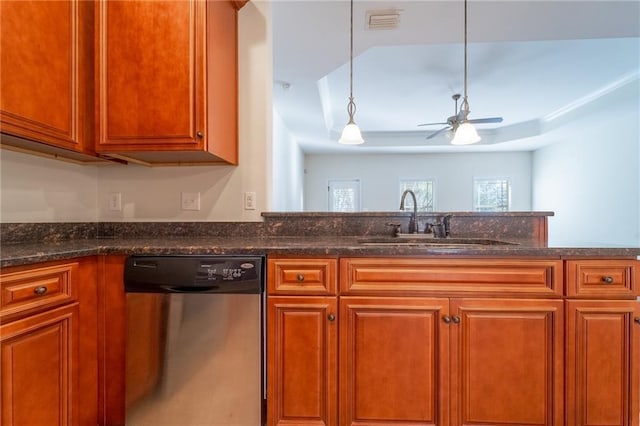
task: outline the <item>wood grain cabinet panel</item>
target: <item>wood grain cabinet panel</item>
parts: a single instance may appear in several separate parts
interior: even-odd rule
[[[98,3],[97,20],[97,130],[97,151],[110,156],[148,164],[214,162],[237,164],[237,4],[232,1],[146,1],[112,0]]]
[[[562,297],[562,262],[558,260],[464,259],[377,258],[340,258],[340,294],[399,295],[413,294],[418,295],[440,293],[449,296],[472,294],[495,294],[522,297],[531,296]]]
[[[281,259],[275,258],[268,260],[267,270],[268,276],[268,290],[269,294],[274,294],[293,295],[297,294],[320,295],[335,295],[337,284],[337,259],[313,258],[287,259]]]
[[[2,425],[17,425],[79,425],[78,416],[78,401],[80,396],[77,389],[79,359],[78,354],[78,304],[74,303],[0,326],[1,358],[1,383]]]
[[[458,391],[451,393],[451,425],[563,425],[564,401],[563,385],[564,377],[564,329],[563,300],[469,299],[454,299],[451,303],[452,322],[451,333],[451,388]]]
[[[0,276],[2,303],[0,321],[1,361],[0,388],[1,412],[0,424],[6,425],[89,425],[98,423],[98,367],[97,260],[94,256],[65,261],[58,261],[5,268]]]
[[[634,260],[601,260],[575,260],[567,261],[565,269],[567,296],[571,298],[599,298],[632,299],[640,294],[640,290],[635,278],[640,261]]]
[[[267,398],[268,402],[267,415],[267,424],[271,426],[280,425],[337,425],[337,312],[337,297],[293,297],[271,297],[268,301],[267,322],[268,326],[267,335],[270,340],[267,350]]]
[[[567,424],[578,426],[637,426],[639,421],[640,372],[640,304],[636,301],[601,301],[593,300],[585,301],[571,300],[567,302]]]
[[[5,321],[9,318],[30,313],[73,301],[77,299],[76,278],[78,271],[78,262],[59,264],[53,266],[37,267],[11,273],[3,273],[0,277],[0,319]]]
[[[2,73],[0,79],[0,119],[2,133],[15,137],[3,137],[1,143],[26,149],[63,153],[64,151],[52,151],[47,146],[93,155],[93,2],[76,0],[57,1],[2,1],[0,8],[0,33]],[[33,144],[28,141],[34,141],[44,145]]]
[[[410,298],[369,298],[343,297],[340,301],[340,425],[447,425],[448,361],[448,327],[441,327],[440,318],[448,309],[448,299]]]

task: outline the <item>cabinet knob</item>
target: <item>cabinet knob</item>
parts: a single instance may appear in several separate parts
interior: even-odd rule
[[[196,135],[198,138],[202,138],[204,137],[204,133],[202,131],[198,131],[197,130]]]
[[[297,277],[297,281],[299,282],[303,282],[305,278],[303,274],[298,274]]]
[[[35,288],[34,289],[34,294],[39,295],[44,295],[48,290],[46,286],[39,286]]]
[[[448,324],[451,323],[452,320],[451,317],[445,315],[442,319],[443,321],[444,322]]]
[[[601,281],[607,284],[612,284],[614,281],[613,277],[609,276],[603,276]]]
[[[459,316],[455,315],[452,318],[453,323],[458,324],[461,322],[461,318]]]
[[[334,314],[333,313],[329,313],[327,317],[329,321],[335,321],[336,318]]]
[[[635,323],[640,324],[640,317],[635,317],[634,320]]]

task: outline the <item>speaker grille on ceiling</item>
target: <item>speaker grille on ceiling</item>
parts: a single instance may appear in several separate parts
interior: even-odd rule
[[[400,17],[400,10],[376,10],[374,11],[367,11],[366,16],[366,29],[371,30],[390,30],[398,28]]]

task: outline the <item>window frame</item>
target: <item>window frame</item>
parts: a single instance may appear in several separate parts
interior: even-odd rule
[[[508,176],[474,176],[472,183],[472,211],[477,212],[507,212],[511,211],[512,195],[512,179]],[[507,188],[506,194],[507,200],[506,210],[498,209],[496,205],[492,210],[484,210],[478,209],[477,183],[482,182],[489,182],[493,181],[502,181],[506,182]]]
[[[338,213],[345,212],[358,212],[362,211],[361,196],[361,179],[357,178],[346,179],[344,178],[329,178],[327,181],[327,210],[330,212],[334,212]],[[332,186],[335,183],[355,183],[355,197],[354,199],[355,209],[350,211],[334,210]]]

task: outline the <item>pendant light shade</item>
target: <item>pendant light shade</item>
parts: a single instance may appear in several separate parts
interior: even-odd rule
[[[349,122],[345,127],[342,132],[341,136],[339,140],[339,143],[347,145],[356,145],[364,143],[364,139],[362,138],[361,131],[355,123]]]
[[[458,127],[452,140],[450,144],[457,145],[467,145],[475,143],[481,140],[475,128],[472,124],[468,122],[464,122]]]
[[[349,102],[347,107],[349,119],[347,124],[343,131],[341,136],[338,142],[341,144],[350,145],[356,145],[364,143],[360,130],[355,123],[354,116],[356,108],[353,99],[353,0],[351,0],[350,3],[350,91]]]
[[[455,135],[451,143],[454,145],[467,145],[475,143],[481,140],[474,126],[468,122],[469,107],[467,93],[467,0],[464,0],[464,95],[461,107],[463,114],[462,122],[456,130]]]

